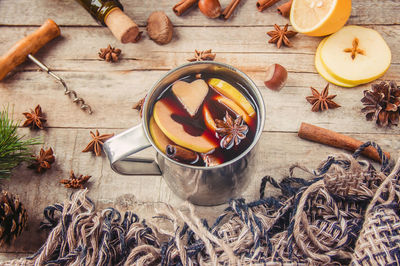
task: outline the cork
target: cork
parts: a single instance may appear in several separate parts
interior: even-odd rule
[[[105,23],[111,31],[116,38],[122,43],[133,43],[138,41],[140,37],[139,29],[136,23],[130,18],[119,8],[113,8],[109,13],[105,19]]]

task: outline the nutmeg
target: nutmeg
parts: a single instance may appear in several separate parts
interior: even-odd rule
[[[149,17],[147,21],[147,30],[149,37],[157,43],[160,44],[166,44],[170,42],[172,38],[173,32],[173,26],[170,20],[166,14],[161,11],[157,11],[152,13]]]
[[[216,18],[220,16],[221,14],[221,6],[219,1],[217,0],[201,0],[198,2],[198,6],[201,12],[206,16],[210,18]]]
[[[286,83],[287,78],[288,74],[287,70],[281,65],[279,64],[273,64],[269,66],[268,67],[266,71],[266,77],[264,82],[265,86],[272,90],[276,91],[280,91]]]

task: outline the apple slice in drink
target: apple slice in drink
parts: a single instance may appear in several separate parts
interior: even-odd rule
[[[242,93],[233,86],[227,82],[223,80],[216,78],[212,78],[208,80],[208,84],[217,91],[224,96],[232,100],[244,110],[245,110],[248,115],[248,116],[253,117],[257,114],[255,110],[251,104]]]
[[[198,136],[194,136],[185,131],[184,126],[173,119],[174,112],[172,107],[168,105],[168,103],[161,98],[154,106],[153,115],[156,122],[159,127],[164,134],[171,140],[177,144],[188,149],[198,152],[203,153],[207,153],[214,149],[218,146],[217,142],[210,139],[203,133],[202,135]]]
[[[154,119],[154,116],[152,116],[149,122],[149,130],[152,138],[157,147],[163,152],[165,153],[166,151],[166,146],[171,144],[175,144],[169,139],[168,139],[158,126]]]

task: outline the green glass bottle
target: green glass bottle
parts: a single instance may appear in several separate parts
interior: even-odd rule
[[[91,14],[94,19],[95,19],[104,26],[106,26],[105,21],[106,18],[110,11],[115,8],[119,8],[123,11],[123,7],[121,3],[117,0],[75,0],[78,2]]]

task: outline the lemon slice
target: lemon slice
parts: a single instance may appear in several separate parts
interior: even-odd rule
[[[329,73],[325,68],[321,61],[321,56],[320,58],[321,50],[321,49],[325,43],[328,37],[321,41],[317,49],[315,57],[315,67],[317,71],[323,78],[329,82],[342,87],[354,87],[358,85],[359,84],[351,84],[342,82],[338,80]]]
[[[350,16],[351,10],[351,0],[293,0],[290,15],[290,20],[293,27],[296,31],[312,36],[323,36],[331,34],[337,31],[344,26]]]
[[[208,84],[218,91],[220,93],[226,97],[229,98],[235,102],[244,110],[245,110],[250,117],[254,117],[256,115],[256,111],[255,110],[251,104],[240,91],[233,86],[229,83],[223,80],[216,78],[212,78],[208,80]]]

